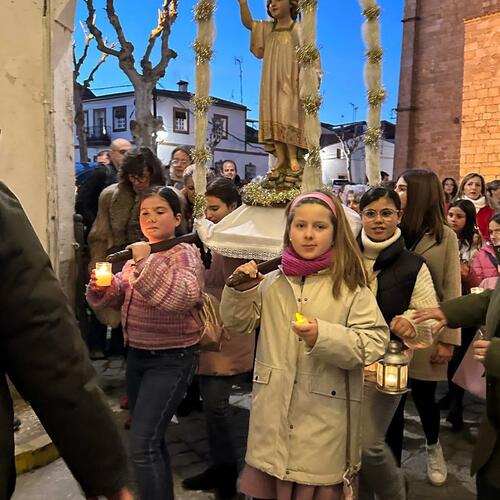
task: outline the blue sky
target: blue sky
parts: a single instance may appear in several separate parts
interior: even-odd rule
[[[366,102],[363,78],[364,47],[361,35],[362,16],[358,0],[319,0],[318,21],[318,44],[321,54],[324,77],[322,84],[323,103],[320,115],[322,121],[336,123],[353,121],[354,115],[353,103],[357,108],[356,120],[363,119],[366,113]],[[248,117],[258,119],[258,99],[260,76],[260,62],[249,51],[249,32],[241,25],[239,17],[239,5],[237,0],[217,0],[215,54],[212,64],[212,83],[211,94],[217,97],[240,102],[239,66],[235,62],[235,57],[243,60],[243,103],[250,109]],[[403,0],[378,0],[382,10],[382,45],[384,49],[383,74],[383,83],[389,94],[383,106],[382,119],[391,119],[391,109],[396,108],[398,87],[402,34]],[[177,59],[170,61],[164,78],[160,81],[159,88],[176,89],[176,82],[181,79],[190,81],[189,91],[194,92],[194,59],[191,45],[196,35],[196,24],[193,20],[192,10],[196,0],[179,0],[179,15],[171,30],[170,47],[178,53]],[[156,25],[158,8],[162,0],[141,0],[139,8],[131,8],[134,3],[130,0],[115,0],[115,8],[120,17],[127,38],[134,44],[136,62],[142,57],[150,30]],[[91,86],[96,94],[100,94],[131,90],[131,87],[118,87],[130,83],[119,68],[116,59],[111,55],[97,73]],[[97,14],[96,24],[111,41],[116,40],[116,35],[107,21],[104,9],[105,0],[94,0]],[[84,0],[77,0],[75,36],[78,56],[83,48],[83,36],[78,22],[88,17]],[[264,0],[248,0],[254,19],[266,19]],[[81,74],[83,80],[100,56],[95,48],[90,52]],[[153,53],[152,62],[158,61],[158,56]]]

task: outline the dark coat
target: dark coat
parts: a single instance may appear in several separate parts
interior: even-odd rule
[[[488,481],[497,488],[500,488],[500,432],[500,280],[498,280],[495,290],[488,290],[480,294],[472,294],[443,303],[441,307],[451,327],[459,327],[468,328],[485,324],[487,336],[492,340],[485,360],[487,391],[487,413],[481,425],[472,462],[472,474],[476,473],[480,469],[484,467]]]
[[[92,170],[89,176],[79,188],[76,197],[75,208],[75,212],[81,214],[88,233],[97,215],[99,197],[102,191],[108,186],[117,182],[117,171],[113,164],[105,165],[101,165]]]
[[[89,360],[72,312],[45,253],[19,202],[4,184],[0,182],[0,232],[2,239],[0,248],[0,500],[8,500],[14,486],[13,468],[14,464],[13,417],[12,402],[6,379],[7,375],[24,399],[29,402],[75,477],[89,496],[109,494],[122,488],[129,479],[126,453],[106,402],[97,384],[94,370]]]

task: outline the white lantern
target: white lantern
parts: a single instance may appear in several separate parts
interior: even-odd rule
[[[383,359],[377,363],[377,389],[387,394],[402,394],[407,392],[408,378],[408,369],[409,359],[402,351],[402,345],[399,341],[391,340],[389,344],[387,351]]]

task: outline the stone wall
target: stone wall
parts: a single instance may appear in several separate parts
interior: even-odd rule
[[[471,19],[465,21],[465,39],[464,62],[462,120],[460,171],[461,176],[471,171],[480,172],[488,181],[500,177],[500,12],[493,14]]]
[[[74,271],[73,224],[74,198],[74,175],[72,105],[72,42],[73,20],[76,0],[17,0],[2,3],[0,22],[0,59],[2,63],[0,74],[0,177],[20,199],[37,234],[48,253],[67,293],[71,298]]]
[[[403,41],[396,136],[395,167],[395,175],[408,168],[429,168],[435,171],[441,176],[450,175],[458,178],[460,173],[460,156],[462,113],[462,98],[464,55],[464,19],[500,11],[500,0],[442,0],[438,1],[420,0],[405,0]]]

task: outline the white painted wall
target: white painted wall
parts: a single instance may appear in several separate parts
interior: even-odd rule
[[[229,108],[221,106],[212,106],[208,113],[208,120],[207,135],[209,135],[214,114],[227,116],[228,128],[228,137],[221,140],[216,148],[213,163],[230,159],[236,162],[239,174],[243,178],[245,174],[244,165],[251,163],[256,165],[257,175],[264,175],[268,169],[268,156],[260,145],[245,144],[245,126],[246,114],[244,110]],[[157,106],[157,114],[163,118],[164,126],[167,136],[158,146],[158,157],[166,164],[170,161],[171,153],[178,145],[194,146],[194,118],[192,106],[188,101],[158,95]],[[84,102],[84,110],[88,112],[88,126],[94,126],[94,110],[104,108],[106,109],[106,123],[112,140],[121,137],[131,140],[130,127],[130,119],[134,119],[134,100],[133,95],[109,98],[104,96]],[[174,108],[186,108],[190,109],[189,118],[189,134],[174,132],[173,124]],[[118,132],[113,130],[112,108],[118,106],[127,106],[127,131]],[[105,149],[105,145],[95,147],[89,146],[89,157],[93,158],[99,150]],[[79,143],[75,135],[75,146]]]
[[[329,184],[334,179],[342,178],[341,175],[347,178],[346,161],[341,152],[342,159],[337,158],[337,151],[342,149],[339,143],[327,146],[321,150],[321,155],[323,170],[323,182]],[[362,145],[353,153],[352,160],[352,166],[353,182],[358,183],[365,183],[365,173],[366,169],[365,162],[365,154],[364,145]],[[388,173],[392,179],[393,174],[394,152],[394,143],[387,140],[381,141],[380,152],[381,158],[380,165],[380,169]]]

